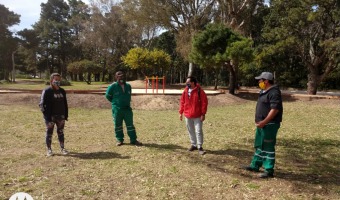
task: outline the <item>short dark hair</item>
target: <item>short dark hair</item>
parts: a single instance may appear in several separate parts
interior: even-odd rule
[[[190,82],[194,82],[195,86],[197,84],[197,80],[196,77],[192,76],[190,76],[186,78],[191,80],[190,81]]]
[[[122,70],[118,70],[117,72],[116,70],[115,77],[120,76],[124,76],[124,72]]]

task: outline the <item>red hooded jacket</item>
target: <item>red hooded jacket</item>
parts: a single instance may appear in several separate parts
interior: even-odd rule
[[[180,101],[180,106],[179,113],[182,114],[184,113],[185,118],[198,118],[206,114],[207,110],[208,100],[206,94],[199,84],[196,84],[196,87],[191,91],[191,95],[189,98],[188,91],[188,87],[185,88],[182,94]]]

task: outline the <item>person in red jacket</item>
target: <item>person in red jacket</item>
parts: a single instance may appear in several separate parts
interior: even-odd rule
[[[183,112],[184,114],[187,128],[191,144],[191,147],[187,150],[191,151],[198,150],[201,155],[206,154],[202,147],[203,143],[203,131],[202,126],[205,119],[205,115],[207,111],[208,100],[206,94],[197,82],[197,79],[194,77],[188,77],[186,81],[186,87],[183,92],[180,101],[180,107],[179,111],[180,117],[181,122],[183,118]]]

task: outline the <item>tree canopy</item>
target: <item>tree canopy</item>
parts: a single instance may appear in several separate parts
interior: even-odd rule
[[[39,21],[34,24],[30,30],[23,30],[15,34],[10,31],[10,27],[20,22],[20,16],[10,11],[4,6],[0,4],[1,19],[0,24],[0,78],[10,80],[11,71],[15,68],[24,73],[45,73],[60,72],[64,78],[101,80],[112,81],[114,72],[122,68],[132,72],[134,79],[140,75],[159,74],[167,76],[170,83],[182,83],[187,75],[195,75],[202,84],[211,84],[229,86],[229,92],[233,93],[235,87],[240,83],[251,86],[256,84],[253,77],[262,71],[272,71],[276,76],[276,81],[286,87],[298,87],[307,88],[309,94],[316,94],[318,89],[328,87],[340,89],[339,57],[340,47],[340,2],[336,0],[293,0],[289,1],[273,0],[227,0],[191,0],[185,1],[163,0],[156,1],[146,0],[92,0],[88,6],[80,0],[49,0],[41,5],[41,13]],[[85,61],[97,68],[91,71],[91,77],[82,77],[72,69],[73,64]],[[335,84],[326,84],[331,80]]]
[[[265,62],[269,59],[273,62],[266,65],[275,65],[280,64],[273,59],[281,54],[287,54],[291,57],[299,56],[298,58],[308,70],[308,75],[307,90],[309,94],[316,94],[318,85],[333,71],[339,67],[340,55],[339,45],[340,37],[340,9],[339,1],[335,0],[321,0],[317,1],[309,0],[296,0],[288,1],[272,0],[270,12],[265,21],[265,26],[263,36],[266,41],[262,50],[259,55],[259,59]]]

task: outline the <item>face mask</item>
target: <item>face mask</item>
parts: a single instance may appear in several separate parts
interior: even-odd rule
[[[58,86],[59,88],[60,84],[60,81],[53,81],[53,85]]]
[[[191,84],[189,83],[187,84],[186,84],[188,88],[191,88]]]
[[[260,82],[259,84],[259,88],[263,90],[266,88],[264,87],[266,87],[264,82]]]

